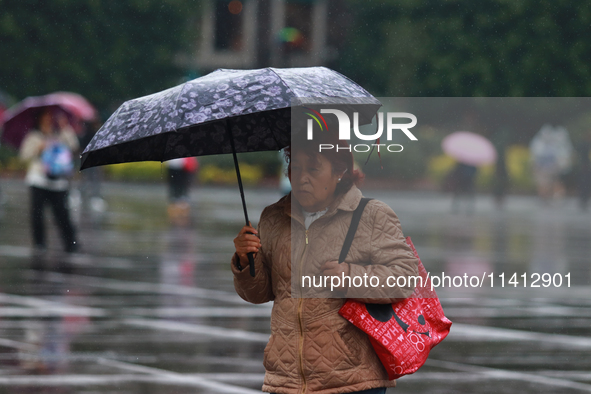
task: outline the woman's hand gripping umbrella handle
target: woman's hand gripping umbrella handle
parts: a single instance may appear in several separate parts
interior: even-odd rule
[[[240,231],[238,235],[234,240],[235,248],[239,259],[238,264],[238,269],[243,269],[243,265],[249,264],[251,276],[254,276],[254,254],[259,252],[261,245],[257,230],[252,227],[249,222],[249,225],[244,226]]]

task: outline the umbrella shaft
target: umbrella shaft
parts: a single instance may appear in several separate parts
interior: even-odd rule
[[[236,173],[239,186],[243,209],[245,217],[246,225],[249,225],[249,220],[246,205],[242,182],[240,173],[239,166],[235,150],[233,145],[233,139],[232,141],[233,155]]]
[[[245,217],[246,225],[250,225],[249,219],[248,217],[247,210],[243,188],[237,157],[232,133],[230,128],[227,124],[227,128],[230,136],[230,140],[237,178],[239,186],[243,208],[244,213]],[[250,267],[249,271],[251,276],[254,277],[255,275],[254,258],[254,254],[251,252],[247,254],[249,262]]]
[[[245,217],[246,225],[249,225],[249,221],[245,199],[243,188],[238,161],[237,157],[236,152],[231,126],[225,118],[226,129],[227,128],[229,136],[233,157],[235,168],[236,173],[240,191],[243,208],[244,213]]]

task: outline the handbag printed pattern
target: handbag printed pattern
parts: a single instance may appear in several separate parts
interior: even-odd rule
[[[406,237],[406,241],[419,261],[419,274],[424,279],[421,287],[419,282],[411,297],[394,304],[366,304],[352,300],[348,300],[339,311],[340,315],[368,334],[370,341],[387,372],[390,380],[396,379],[402,376],[416,372],[427,360],[430,350],[439,343],[448,335],[452,322],[446,318],[436,293],[431,288],[431,283],[426,271],[410,238]]]

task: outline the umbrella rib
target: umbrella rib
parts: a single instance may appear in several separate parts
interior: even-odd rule
[[[330,70],[341,76],[350,82],[354,84],[359,86],[362,90],[370,96],[373,97],[366,89],[359,85],[348,77],[342,74],[337,71],[333,70]],[[325,68],[328,69],[328,68],[321,66],[321,68]],[[380,107],[382,106],[380,102]]]
[[[175,98],[175,106],[174,113],[177,114],[177,118],[178,116],[178,110],[179,102],[179,98],[184,90],[184,88],[188,82],[185,82],[182,87],[177,94],[177,95]],[[176,132],[176,128],[175,126],[175,130]]]
[[[295,94],[289,86],[273,68],[269,67],[269,70],[275,74],[281,82],[286,88],[292,96],[297,98],[296,94]]]
[[[269,67],[269,70],[274,73],[281,82],[286,88],[288,91],[293,97],[297,97],[295,94],[288,85],[275,70],[274,68]],[[276,143],[276,147],[277,146],[281,145],[275,135],[274,131],[266,117],[264,117],[268,127],[271,132],[271,134]]]

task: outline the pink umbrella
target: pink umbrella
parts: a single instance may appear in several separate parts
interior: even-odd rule
[[[475,166],[478,166],[495,163],[497,156],[496,150],[491,142],[483,136],[467,131],[459,131],[451,134],[444,138],[442,142],[442,148],[445,153],[462,163]]]
[[[81,121],[91,121],[95,119],[97,115],[96,109],[83,97],[75,93],[65,92],[57,92],[41,96],[29,97],[4,112],[1,121],[3,125],[3,132],[0,140],[18,148],[28,131],[35,126],[36,120],[40,112],[45,109],[49,108],[55,111],[63,111],[68,117],[69,122],[77,132],[83,131]]]

